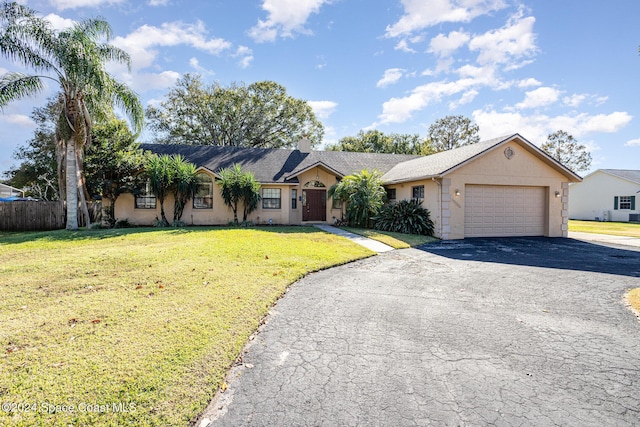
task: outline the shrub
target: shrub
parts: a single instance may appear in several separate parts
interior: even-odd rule
[[[415,200],[403,200],[396,203],[385,206],[378,215],[372,218],[374,222],[374,228],[378,230],[420,235],[433,236],[434,230],[434,226],[433,222],[430,218],[430,212],[421,206],[422,202],[414,199]]]
[[[134,226],[129,222],[128,218],[123,218],[125,219],[119,219],[115,222],[114,227],[115,228],[131,228]]]

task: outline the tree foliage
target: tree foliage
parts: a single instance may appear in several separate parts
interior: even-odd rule
[[[44,107],[35,107],[30,116],[36,125],[32,138],[23,145],[19,146],[14,153],[13,157],[21,162],[18,166],[11,169],[5,173],[8,179],[7,183],[12,186],[25,189],[27,195],[46,200],[60,200],[59,186],[59,180],[64,179],[58,175],[58,168],[59,160],[57,156],[57,144],[55,138],[55,120],[57,108],[57,100],[49,100]]]
[[[591,155],[587,150],[585,146],[579,143],[573,136],[562,130],[557,131],[548,135],[547,141],[540,148],[566,167],[575,172],[581,172],[588,171],[591,165],[592,159]]]
[[[225,204],[232,209],[234,216],[234,222],[238,224],[238,208],[241,203],[243,207],[243,222],[246,222],[248,215],[256,209],[260,200],[260,192],[259,194],[260,185],[256,180],[253,173],[243,170],[239,164],[235,164],[233,167],[221,169],[218,173],[219,178],[218,182],[220,186],[221,195]]]
[[[175,156],[173,165],[174,169],[173,185],[174,205],[173,223],[177,224],[181,219],[187,202],[194,197],[199,183],[196,172],[196,166],[193,164],[184,160],[181,156]]]
[[[448,116],[437,120],[429,127],[428,136],[428,140],[434,152],[440,152],[479,142],[479,126],[471,121],[470,119],[460,115]]]
[[[306,135],[315,145],[321,142],[324,131],[323,126],[316,118],[309,104],[305,101],[294,98],[288,95],[284,87],[272,81],[265,81],[248,84],[233,84],[225,88],[217,82],[206,86],[199,75],[185,74],[169,92],[158,107],[148,107],[146,114],[157,143],[176,143],[192,145],[206,145],[275,148],[291,146]]]
[[[396,134],[398,133],[386,134],[377,130],[370,130],[365,132],[361,130],[356,136],[348,136],[340,139],[337,144],[327,146],[326,150],[333,151],[366,152],[375,153],[403,154],[424,155],[432,154],[431,146],[426,141],[422,140],[418,134]]]
[[[376,215],[384,204],[386,197],[386,192],[382,185],[382,174],[378,171],[363,170],[359,173],[346,176],[339,182],[330,188],[328,194],[329,196],[346,203],[346,220],[350,226],[368,228],[372,217]]]
[[[137,132],[142,128],[144,116],[142,105],[135,94],[125,85],[115,80],[106,70],[105,63],[113,61],[129,65],[130,59],[126,52],[107,43],[111,37],[111,28],[107,22],[101,19],[87,19],[76,23],[70,28],[57,32],[49,21],[37,15],[35,11],[16,2],[3,2],[0,8],[0,53],[7,58],[33,70],[34,74],[8,72],[0,77],[0,108],[15,100],[41,92],[45,88],[44,80],[51,80],[59,86],[56,120],[56,139],[60,169],[65,173],[65,196],[67,203],[67,229],[74,230],[78,228],[77,211],[79,197],[88,222],[89,218],[82,184],[83,169],[82,147],[90,144],[93,121],[107,118],[115,104],[128,114]]]
[[[103,219],[109,226],[114,226],[116,220],[114,216],[116,201],[121,194],[133,191],[136,184],[135,177],[144,167],[145,155],[136,140],[136,136],[132,133],[124,121],[115,118],[102,123],[95,124],[92,130],[92,144],[86,148],[85,159],[85,171],[87,192],[92,196],[98,195],[110,202],[103,209]]]

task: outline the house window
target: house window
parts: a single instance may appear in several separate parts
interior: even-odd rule
[[[148,179],[144,184],[140,187],[135,195],[135,209],[156,209],[156,197],[152,193],[150,187],[150,183]]]
[[[396,199],[396,189],[394,188],[389,188],[391,189],[386,189],[387,199],[390,201],[395,201]]]
[[[297,189],[292,189],[291,192],[291,209],[297,209]]]
[[[264,188],[262,196],[262,205],[263,209],[281,209],[281,189],[273,188]]]
[[[341,209],[342,207],[342,200],[334,198],[332,198],[332,209]]]
[[[614,210],[635,210],[635,196],[616,196],[614,199]]]
[[[196,192],[193,198],[193,209],[213,209],[213,180],[209,175],[204,173],[196,174],[196,178],[198,181]]]
[[[422,186],[416,186],[412,187],[412,198],[415,199],[424,199],[424,185],[420,185]]]

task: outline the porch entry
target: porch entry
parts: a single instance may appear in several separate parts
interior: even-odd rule
[[[303,221],[326,221],[326,190],[322,189],[302,189],[303,205]]]

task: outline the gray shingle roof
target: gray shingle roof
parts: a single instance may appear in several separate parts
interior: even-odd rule
[[[298,150],[202,146],[149,144],[141,144],[142,148],[158,154],[179,154],[198,167],[203,167],[215,173],[221,169],[230,167],[237,163],[247,170],[253,172],[257,180],[262,183],[298,183],[297,175],[316,166],[323,166],[343,176],[359,172],[364,169],[377,170],[384,174],[382,178],[385,184],[440,177],[457,167],[477,157],[499,145],[515,139],[520,141],[547,163],[575,181],[580,181],[580,177],[556,161],[517,133],[488,140],[427,156],[331,151],[313,151],[304,154]],[[640,171],[626,171],[639,173]]]
[[[364,169],[376,169],[383,173],[389,171],[392,167],[401,162],[417,158],[419,156],[388,154],[329,151],[312,151],[308,153],[303,153],[297,150],[228,147],[210,146],[197,146],[170,144],[141,144],[142,148],[160,155],[165,154],[179,154],[198,167],[203,167],[215,173],[221,169],[230,167],[237,163],[247,170],[253,172],[257,180],[262,183],[275,183],[298,182],[296,176],[303,171],[318,165],[325,165],[343,176],[359,172]]]
[[[630,170],[608,169],[599,169],[602,171],[621,178],[640,184],[640,170]]]
[[[434,177],[439,176],[462,163],[471,159],[499,144],[511,138],[516,135],[510,135],[488,140],[419,158],[398,164],[383,176],[383,182],[389,183]]]

